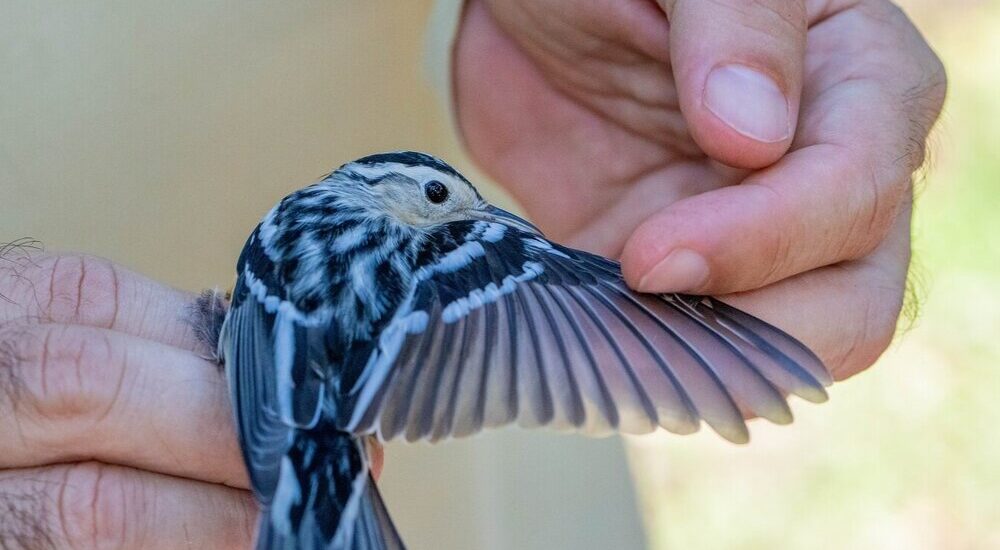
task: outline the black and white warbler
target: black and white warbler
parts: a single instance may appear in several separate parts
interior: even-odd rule
[[[659,426],[676,433],[695,432],[703,420],[729,441],[749,440],[741,409],[783,424],[793,419],[783,396],[792,393],[814,402],[824,401],[830,376],[813,353],[782,331],[710,297],[638,294],[625,287],[617,262],[550,242],[529,222],[487,203],[461,174],[437,158],[413,151],[373,155],[341,166],[322,180],[282,199],[253,231],[238,261],[238,279],[219,341],[219,354],[226,364],[242,449],[254,491],[264,508],[257,548],[383,549],[403,547],[370,474],[365,438],[437,441],[511,423],[596,434],[649,432]]]

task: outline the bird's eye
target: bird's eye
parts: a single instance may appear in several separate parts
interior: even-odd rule
[[[427,199],[434,203],[439,204],[445,201],[448,197],[449,192],[447,187],[439,181],[433,180],[424,185],[424,189]]]

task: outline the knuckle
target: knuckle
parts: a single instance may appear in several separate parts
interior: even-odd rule
[[[917,129],[915,140],[922,142],[939,114],[943,105],[947,88],[947,78],[944,64],[902,8],[890,0],[870,0],[859,5],[859,13],[872,24],[889,52],[894,52],[888,59],[886,69],[904,83],[903,104]],[[894,97],[894,104],[900,98]]]
[[[62,328],[50,330],[39,371],[45,416],[96,422],[104,418],[117,401],[125,370],[116,356],[109,336],[102,331]]]
[[[890,346],[896,336],[896,325],[902,306],[903,288],[891,287],[874,287],[868,294],[860,322],[856,324],[849,339],[850,344],[846,347],[841,359],[834,366],[834,375],[839,379],[848,377],[873,365]]]
[[[16,375],[21,386],[25,389],[33,411],[42,419],[68,422],[75,427],[84,424],[96,424],[106,416],[117,401],[125,373],[123,362],[108,334],[101,330],[57,325],[39,325],[30,329],[31,334],[22,339],[27,351],[21,355]]]
[[[786,231],[772,231],[766,245],[768,252],[763,256],[771,259],[769,260],[767,270],[762,274],[761,279],[756,283],[760,286],[766,285],[781,279],[784,275],[789,263],[791,255],[791,233]]]
[[[868,255],[882,242],[892,226],[899,212],[900,207],[909,188],[909,177],[900,178],[892,173],[886,173],[878,167],[884,162],[873,158],[869,158],[857,164],[866,168],[866,173],[860,178],[859,187],[856,196],[857,203],[855,221],[852,230],[845,233],[845,238],[843,259],[857,259]]]
[[[128,547],[129,525],[133,524],[138,511],[137,506],[141,506],[142,499],[133,497],[141,490],[139,478],[128,475],[119,469],[94,462],[88,462],[67,466],[57,500],[57,514],[61,532],[69,548],[119,549]]]
[[[838,261],[859,259],[868,255],[877,248],[889,233],[910,191],[911,181],[908,173],[904,174],[893,162],[886,162],[879,152],[857,145],[853,145],[839,150],[837,159],[832,161],[839,165],[852,167],[845,179],[850,183],[845,192],[845,204],[849,213],[849,225],[831,231],[830,251]]]
[[[47,258],[41,265],[48,283],[48,302],[42,313],[54,322],[75,323],[108,328],[114,327],[118,303],[118,274],[114,264],[107,260],[90,256],[76,255],[57,255]]]
[[[801,226],[802,222],[797,216],[797,209],[787,207],[780,193],[768,185],[760,183],[755,186],[760,189],[759,200],[763,203],[755,210],[763,212],[771,212],[782,217],[777,223],[773,224],[760,241],[762,247],[757,257],[767,260],[762,271],[752,273],[746,269],[746,276],[753,278],[742,282],[745,288],[753,288],[769,284],[787,275],[793,260],[793,236],[801,233],[805,228]]]

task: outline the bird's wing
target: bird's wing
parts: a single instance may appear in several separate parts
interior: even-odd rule
[[[342,390],[340,420],[343,429],[360,434],[374,433],[386,440],[402,436],[411,441],[470,435],[482,429],[515,422],[526,427],[545,425],[592,434],[651,432],[658,425],[678,434],[696,431],[703,420],[728,440],[740,442],[749,439],[741,409],[783,424],[792,420],[784,395],[790,393],[815,402],[825,401],[830,376],[818,358],[799,342],[776,328],[715,299],[672,294],[661,296],[635,293],[626,287],[617,263],[595,255],[555,245],[538,235],[499,224],[480,221],[451,223],[448,231],[455,235],[457,223],[467,225],[465,242],[418,270],[412,294],[381,335],[357,381]]]
[[[279,480],[280,462],[292,440],[293,430],[311,428],[318,420],[324,395],[324,386],[314,367],[322,344],[322,330],[310,326],[290,303],[282,300],[273,277],[273,266],[261,248],[255,232],[244,250],[239,263],[240,274],[220,340],[220,355],[224,358],[240,443],[253,488],[264,504],[269,503]]]

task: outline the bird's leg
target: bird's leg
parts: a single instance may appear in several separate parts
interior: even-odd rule
[[[204,290],[190,306],[188,320],[197,338],[204,346],[202,357],[205,359],[221,365],[222,359],[218,353],[218,345],[221,329],[228,309],[229,295],[216,288]]]

